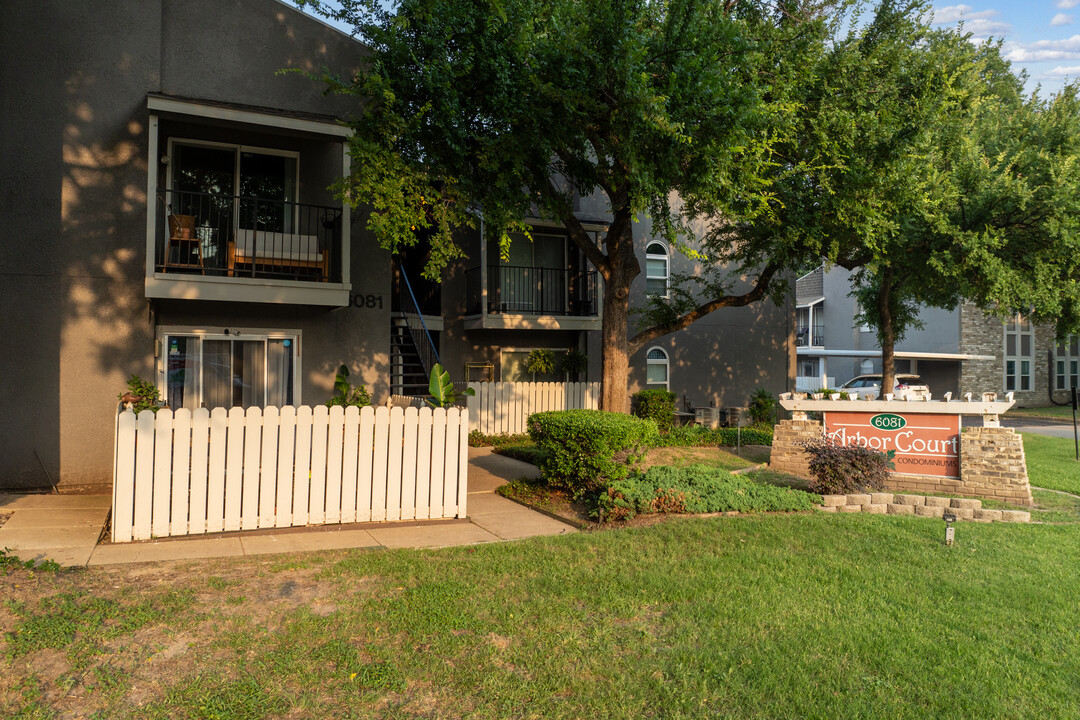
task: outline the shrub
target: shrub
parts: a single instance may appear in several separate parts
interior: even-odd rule
[[[774,419],[774,411],[776,403],[776,399],[770,392],[763,388],[758,388],[750,397],[748,408],[749,413],[752,424],[772,424]]]
[[[673,428],[668,432],[660,437],[655,444],[660,447],[733,447],[739,444],[739,430],[735,428],[724,428],[710,429],[695,425]],[[773,436],[771,428],[765,429],[741,428],[741,445],[772,445]]]
[[[675,393],[662,389],[646,389],[633,394],[631,401],[633,414],[638,417],[654,420],[661,431],[667,431],[671,429],[674,423],[674,417],[676,397]]]
[[[555,358],[554,354],[550,349],[544,348],[538,348],[530,351],[526,359],[526,369],[531,373],[535,374],[548,375],[554,372],[555,368]]]
[[[886,454],[858,445],[841,445],[827,438],[804,443],[803,447],[810,456],[809,469],[814,478],[809,481],[810,491],[822,494],[843,494],[882,489],[887,478],[889,458]]]
[[[637,514],[652,513],[758,512],[811,510],[820,497],[803,491],[756,483],[738,475],[700,464],[683,468],[655,467],[647,471],[610,484],[598,496],[598,510],[607,520],[630,519]]]
[[[566,488],[577,498],[587,493],[598,490],[605,483],[622,479],[638,466],[648,445],[658,435],[655,421],[635,418],[627,415],[596,410],[567,410],[536,413],[528,418],[528,432],[540,451],[538,463],[544,477],[552,486]]]
[[[155,384],[142,378],[133,373],[127,382],[127,392],[118,395],[118,399],[122,402],[131,402],[132,410],[137,414],[142,411],[148,409],[155,413],[164,405],[159,395],[159,390]]]
[[[348,382],[349,371],[346,365],[342,364],[339,368],[334,380],[334,393],[332,398],[325,403],[327,407],[341,406],[346,407],[352,406],[363,407],[371,405],[371,398],[364,385],[353,386]]]

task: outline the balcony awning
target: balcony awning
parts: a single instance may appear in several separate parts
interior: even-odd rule
[[[352,129],[342,124],[339,119],[331,116],[203,99],[189,98],[158,93],[149,93],[146,98],[149,112],[191,116],[226,122],[234,122],[295,131],[344,139],[352,136]]]

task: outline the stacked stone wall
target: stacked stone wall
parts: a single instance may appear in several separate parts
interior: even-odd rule
[[[773,443],[770,458],[770,469],[805,478],[810,478],[808,456],[802,445],[808,441],[821,439],[823,432],[821,422],[808,420],[783,420],[774,429]]]

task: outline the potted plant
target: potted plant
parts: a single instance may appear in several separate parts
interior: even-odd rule
[[[137,414],[144,410],[150,410],[156,414],[157,410],[168,406],[161,400],[157,386],[133,373],[127,382],[127,391],[118,395],[119,401],[124,404],[125,408],[133,410]]]

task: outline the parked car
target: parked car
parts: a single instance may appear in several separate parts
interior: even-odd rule
[[[894,399],[924,399],[930,391],[927,385],[921,383],[920,376],[913,374],[896,374],[893,392]],[[857,376],[840,386],[839,390],[843,392],[857,392],[860,399],[880,397],[882,378],[881,374],[870,374]]]

